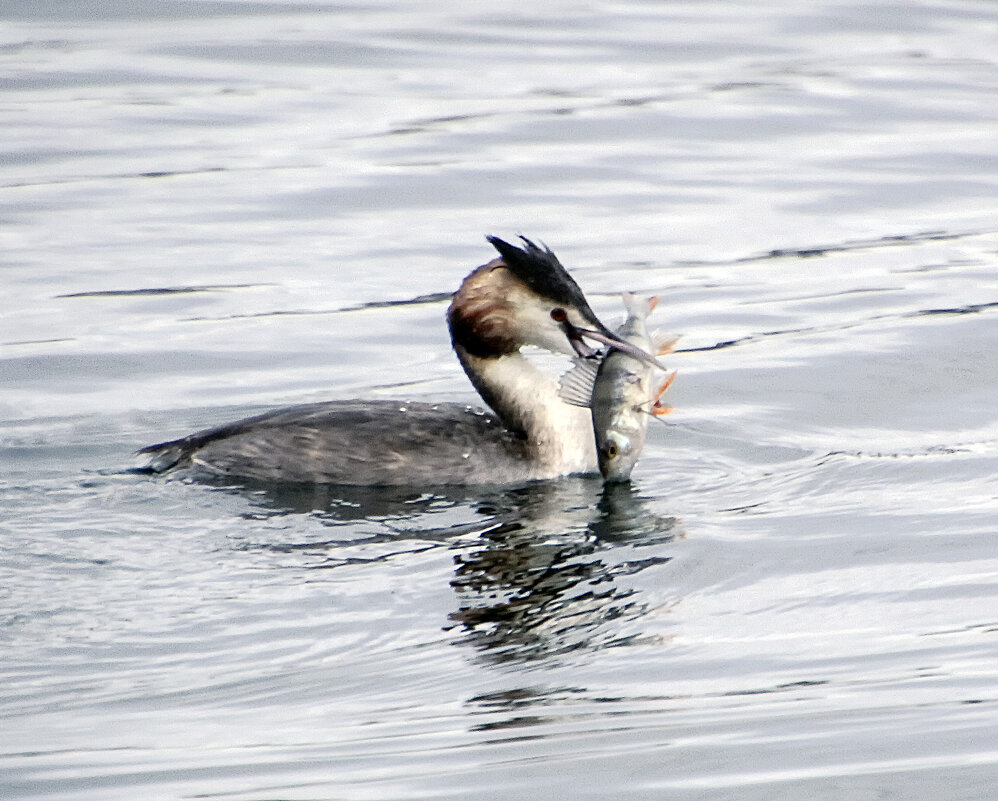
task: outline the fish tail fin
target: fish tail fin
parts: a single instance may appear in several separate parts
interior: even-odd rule
[[[622,299],[627,312],[628,316],[642,319],[647,318],[656,307],[658,303],[658,296],[655,295],[643,297],[637,295],[631,292],[622,292]]]

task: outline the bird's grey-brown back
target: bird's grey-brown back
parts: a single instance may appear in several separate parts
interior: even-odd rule
[[[348,400],[291,407],[193,434],[189,437],[142,449],[159,462],[157,470],[189,467],[213,476],[227,476],[269,481],[312,482],[362,486],[436,484],[497,483],[532,477],[525,471],[526,440],[508,431],[493,414],[467,406],[378,400],[366,401]]]

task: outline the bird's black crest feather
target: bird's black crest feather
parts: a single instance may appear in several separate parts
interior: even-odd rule
[[[520,248],[492,235],[486,237],[499,253],[508,269],[535,292],[540,295],[561,304],[573,306],[585,311],[589,311],[589,307],[581,290],[550,249],[546,247],[539,247],[527,237],[519,236],[525,247]]]

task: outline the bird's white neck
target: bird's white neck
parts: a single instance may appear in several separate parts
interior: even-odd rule
[[[566,403],[559,397],[557,383],[538,369],[519,351],[496,357],[475,357],[455,342],[455,349],[462,366],[481,396],[509,429],[525,437],[539,472],[538,477],[551,477],[580,472],[594,472],[598,467],[590,411]]]

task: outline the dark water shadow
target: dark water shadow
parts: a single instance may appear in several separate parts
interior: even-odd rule
[[[246,515],[255,518],[308,514],[325,525],[337,526],[357,521],[402,518],[416,519],[437,504],[462,502],[464,493],[446,488],[380,487],[358,487],[320,484],[259,482],[245,479],[236,484],[230,479],[199,478],[198,483],[211,485],[221,490],[246,496],[254,509]]]
[[[280,527],[272,540],[248,547],[284,553],[297,551],[323,555],[321,560],[311,559],[310,567],[332,567],[361,561],[346,554],[358,545],[384,544],[385,560],[420,547],[441,547],[453,550],[454,572],[450,582],[458,602],[444,629],[464,633],[460,643],[474,648],[477,659],[490,664],[530,664],[575,652],[628,644],[640,635],[620,635],[621,624],[642,617],[650,609],[628,577],[671,561],[660,549],[682,533],[677,518],[654,513],[647,498],[631,484],[605,485],[597,478],[575,477],[511,487],[363,488],[316,485],[224,485],[219,490],[243,495],[252,503],[247,519],[269,519],[304,513],[330,535],[302,537],[300,526]]]

